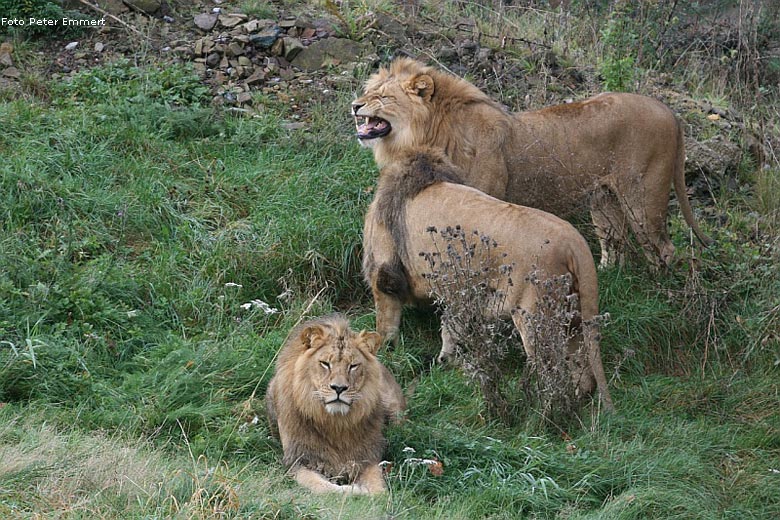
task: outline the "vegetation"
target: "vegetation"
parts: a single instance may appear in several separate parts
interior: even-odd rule
[[[731,61],[698,53],[673,81],[694,95],[739,102],[747,123],[766,130],[767,167],[743,160],[739,189],[719,191],[702,223],[718,244],[704,252],[692,247],[684,224],[674,210],[670,229],[681,261],[670,272],[653,274],[638,254],[624,266],[600,271],[600,309],[611,317],[602,328],[603,357],[617,411],[609,416],[586,404],[578,422],[543,429],[532,414],[508,425],[490,418],[479,387],[460,371],[431,365],[439,348],[438,321],[425,311],[405,311],[400,346],[380,355],[410,395],[407,421],[388,429],[389,495],[378,498],[316,497],[303,492],[283,473],[280,444],[269,435],[262,399],[275,356],[290,328],[301,319],[337,309],[348,313],[358,327],[374,327],[373,308],[360,274],[361,221],[377,176],[372,157],[356,145],[345,108],[364,78],[355,76],[306,110],[306,130],[287,130],[293,115],[291,104],[258,94],[263,110],[250,117],[210,107],[207,92],[187,67],[119,62],[76,74],[69,83],[54,79],[25,96],[0,94],[0,353],[0,518],[621,518],[780,518],[780,309],[777,128],[777,91],[750,75],[750,46],[740,46]],[[604,12],[575,1],[579,21],[562,21],[558,11],[535,9],[558,20],[548,38],[557,50],[567,41],[570,59],[595,65],[598,50],[589,39],[610,23]],[[446,7],[476,13],[485,27],[526,23],[543,33],[524,11],[459,2]],[[678,70],[637,56],[640,92],[652,74]],[[421,17],[443,5],[421,2]],[[749,104],[750,94],[763,96],[762,104]]]

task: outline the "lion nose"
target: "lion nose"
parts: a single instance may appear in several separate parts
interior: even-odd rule
[[[348,386],[344,385],[331,384],[330,387],[339,395],[348,389]]]
[[[362,103],[353,103],[352,106],[352,110],[354,115],[357,115],[359,110],[366,104]]]

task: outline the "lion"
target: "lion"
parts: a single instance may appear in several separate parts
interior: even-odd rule
[[[476,231],[491,238],[498,249],[490,257],[512,267],[512,272],[518,275],[511,284],[496,281],[491,289],[504,291],[506,298],[500,317],[511,318],[521,337],[526,353],[531,360],[535,355],[532,331],[528,330],[523,311],[534,314],[539,296],[533,283],[525,277],[534,270],[550,276],[570,274],[572,278],[572,291],[577,293],[581,318],[581,331],[568,346],[569,368],[580,396],[590,394],[596,385],[606,410],[612,410],[613,406],[601,360],[597,320],[598,310],[598,285],[596,269],[588,244],[571,224],[547,212],[501,201],[478,190],[459,183],[459,171],[443,153],[435,150],[410,148],[398,154],[395,161],[385,165],[380,172],[376,194],[365,216],[363,246],[363,275],[373,294],[376,310],[377,331],[387,343],[396,341],[404,303],[430,302],[430,285],[425,276],[430,269],[424,254],[433,247],[429,230],[458,226],[467,232]],[[456,339],[442,323],[442,346],[439,361],[446,360],[454,351]],[[477,247],[471,260],[473,265],[492,261]]]
[[[380,169],[400,160],[410,147],[427,146],[441,149],[463,172],[461,181],[499,199],[547,211],[568,220],[584,205],[589,205],[601,251],[600,266],[623,262],[622,252],[631,230],[653,266],[670,265],[675,254],[666,225],[671,184],[686,222],[705,246],[713,241],[699,230],[687,197],[684,175],[685,156],[682,127],[671,110],[656,99],[627,93],[606,93],[581,101],[528,112],[511,113],[467,81],[408,58],[399,58],[367,79],[364,94],[351,104],[360,144],[371,148]]]
[[[385,446],[382,429],[386,422],[399,420],[405,408],[405,398],[399,385],[386,367],[375,356],[382,340],[376,332],[353,332],[344,316],[334,315],[306,322],[293,329],[281,350],[276,365],[276,372],[269,384],[266,396],[267,412],[272,429],[280,438],[283,449],[283,461],[299,484],[316,493],[335,492],[354,494],[376,494],[387,490],[382,471],[379,465]]]

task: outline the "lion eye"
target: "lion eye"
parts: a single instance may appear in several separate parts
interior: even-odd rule
[[[349,371],[352,372],[359,368],[360,366],[360,364],[351,364],[349,367]]]
[[[320,364],[324,369],[329,370],[330,370],[330,365],[328,362],[324,361],[320,361]]]

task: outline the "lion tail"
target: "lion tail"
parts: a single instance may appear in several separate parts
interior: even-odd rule
[[[598,280],[595,264],[585,245],[588,254],[572,256],[573,264],[570,269],[576,280],[576,288],[579,294],[580,311],[582,320],[582,334],[589,361],[601,400],[606,410],[613,412],[614,408],[601,358],[599,322],[598,317]]]
[[[682,213],[685,220],[698,239],[704,246],[709,246],[715,241],[703,233],[696,222],[687,194],[685,180],[685,171],[684,166],[685,160],[683,128],[681,122],[677,119],[677,146],[678,154],[673,175],[673,182],[676,196]]]

